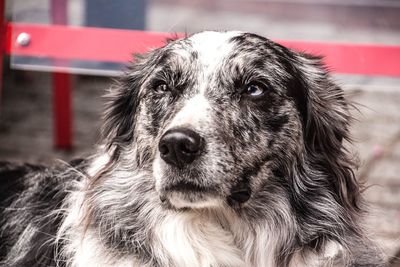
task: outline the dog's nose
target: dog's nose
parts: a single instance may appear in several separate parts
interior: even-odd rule
[[[161,157],[166,163],[182,168],[186,165],[191,163],[200,155],[203,150],[204,146],[204,139],[200,135],[193,131],[189,129],[185,128],[178,128],[176,129],[172,129],[167,131],[162,137],[159,144],[159,149]]]

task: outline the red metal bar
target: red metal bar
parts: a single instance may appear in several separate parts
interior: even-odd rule
[[[56,148],[63,149],[70,149],[72,146],[72,115],[71,88],[71,80],[70,74],[64,73],[52,73],[53,101],[53,105],[54,139],[54,143]]]
[[[279,43],[295,50],[323,56],[325,64],[334,72],[348,74],[374,75],[393,76],[400,76],[400,46],[373,44],[331,43],[323,42],[296,41],[277,40]]]
[[[32,43],[27,47],[22,47],[15,45],[9,46],[7,52],[17,55],[21,55],[67,59],[74,59],[104,61],[126,62],[131,59],[131,53],[142,53],[154,48],[162,46],[171,34],[139,31],[93,28],[81,28],[61,26],[49,26],[26,24],[8,24],[14,32],[13,41],[20,32],[28,32],[32,37]],[[284,45],[302,51],[324,55],[326,64],[334,71],[340,73],[371,75],[400,76],[400,46],[373,44],[363,44],[305,41],[277,40]]]
[[[54,143],[56,148],[63,149],[70,149],[72,146],[72,123],[71,78],[69,73],[52,73],[53,87],[53,99]],[[51,0],[50,4],[51,8],[51,16],[53,24],[60,25],[64,25],[68,23],[67,19],[67,0]],[[54,65],[68,66],[68,60],[64,59],[54,59]],[[37,39],[45,42],[48,40]]]
[[[162,46],[165,42],[166,38],[172,38],[172,34],[130,30],[110,29],[86,27],[51,26],[27,24],[13,24],[8,26],[13,32],[13,45],[6,51],[11,54],[41,57],[48,57],[64,59],[75,59],[101,61],[105,61],[126,62],[130,60],[132,53],[142,53],[147,51],[152,48],[156,48]],[[31,35],[31,44],[27,47],[22,47],[15,44],[18,33],[26,32]]]

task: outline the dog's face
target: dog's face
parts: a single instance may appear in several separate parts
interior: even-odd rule
[[[324,124],[310,118],[309,100],[315,94],[306,87],[314,81],[307,81],[307,75],[313,75],[328,87],[324,70],[311,59],[291,51],[257,35],[237,32],[204,32],[182,40],[177,40],[138,59],[125,80],[125,89],[113,104],[106,132],[115,139],[113,144],[117,144],[126,158],[135,158],[139,167],[149,170],[154,178],[155,188],[161,200],[174,208],[197,208],[230,206],[235,207],[244,206],[263,195],[263,203],[268,202],[264,193],[269,190],[269,197],[273,198],[276,191],[287,191],[288,182],[283,176],[290,175],[283,170],[291,170],[306,150],[307,138],[311,147],[319,149],[318,136],[305,132],[307,127],[313,132],[316,124],[324,131]],[[345,117],[337,116],[331,112],[330,123],[337,123],[337,127],[345,128]],[[332,127],[331,134],[340,145],[342,136]],[[123,149],[134,146],[132,150]],[[129,155],[133,150],[136,155]],[[317,112],[318,106],[313,111]]]
[[[141,90],[140,99],[143,104],[138,117],[138,121],[145,122],[148,132],[139,135],[151,136],[154,145],[153,172],[157,189],[161,198],[176,207],[203,207],[246,202],[268,179],[273,159],[284,153],[293,154],[293,148],[286,144],[298,143],[301,136],[301,125],[298,111],[294,102],[288,95],[286,81],[288,75],[285,71],[285,67],[276,56],[275,49],[260,37],[235,33],[216,33],[210,32],[196,35],[186,40],[172,43],[157,53],[162,55]]]
[[[147,60],[149,65],[146,69],[138,97],[140,99],[136,121],[138,139],[149,139],[138,142],[152,144],[145,150],[151,150],[152,165],[156,188],[161,198],[176,207],[203,207],[246,202],[267,181],[278,155],[293,155],[301,139],[301,126],[299,110],[290,92],[293,81],[277,51],[279,47],[258,36],[249,34],[205,32],[180,41],[175,41],[149,55]]]

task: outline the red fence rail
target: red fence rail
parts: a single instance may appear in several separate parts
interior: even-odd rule
[[[11,37],[6,48],[6,53],[14,55],[66,59],[124,62],[131,60],[131,53],[142,53],[161,46],[165,43],[166,38],[170,38],[172,34],[142,31],[95,28],[82,28],[57,25],[48,26],[44,25],[22,24],[8,23],[7,32]],[[369,75],[400,76],[400,46],[396,46],[376,44],[364,44],[304,41],[276,40],[278,42],[293,49],[325,56],[325,62],[332,71],[339,73]],[[23,32],[27,32],[31,37],[31,43],[27,46],[19,46],[16,41],[17,36]]]

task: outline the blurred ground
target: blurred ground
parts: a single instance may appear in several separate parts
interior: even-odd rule
[[[301,4],[315,1],[284,1],[287,5],[279,5],[277,1],[251,1],[259,5],[241,5],[239,1],[193,1],[189,4],[183,0],[151,0],[149,5],[146,23],[150,29],[159,31],[194,32],[206,29],[238,29],[257,32],[270,37],[288,39],[308,39],[380,43],[400,45],[399,5],[390,0],[375,1],[369,0],[362,3],[371,4],[367,7],[358,5],[359,1],[336,1],[343,4],[335,5],[315,4],[311,11]],[[351,149],[360,153],[360,168],[357,173],[359,179],[365,182],[368,188],[364,193],[371,207],[371,214],[368,219],[369,228],[381,245],[383,250],[389,257],[400,256],[400,175],[400,78],[335,75],[336,80],[340,83],[359,110],[352,111],[356,119],[352,129],[355,142]],[[56,159],[67,160],[81,155],[90,154],[98,138],[98,129],[100,125],[103,93],[111,83],[111,78],[80,76],[74,76],[74,149],[68,152],[54,150],[52,144],[52,108],[51,77],[48,73],[15,71],[6,70],[0,105],[0,160],[10,160],[48,163]],[[84,12],[80,9],[79,0],[73,0],[71,16],[81,16]],[[16,0],[22,10],[28,6],[26,1]],[[35,6],[42,0],[31,0],[30,5]],[[310,19],[298,22],[304,16]],[[393,261],[392,266],[400,266]],[[195,9],[202,5],[201,11]],[[371,17],[379,17],[372,21]],[[174,14],[173,20],[170,14]],[[330,1],[319,1],[325,3]]]

